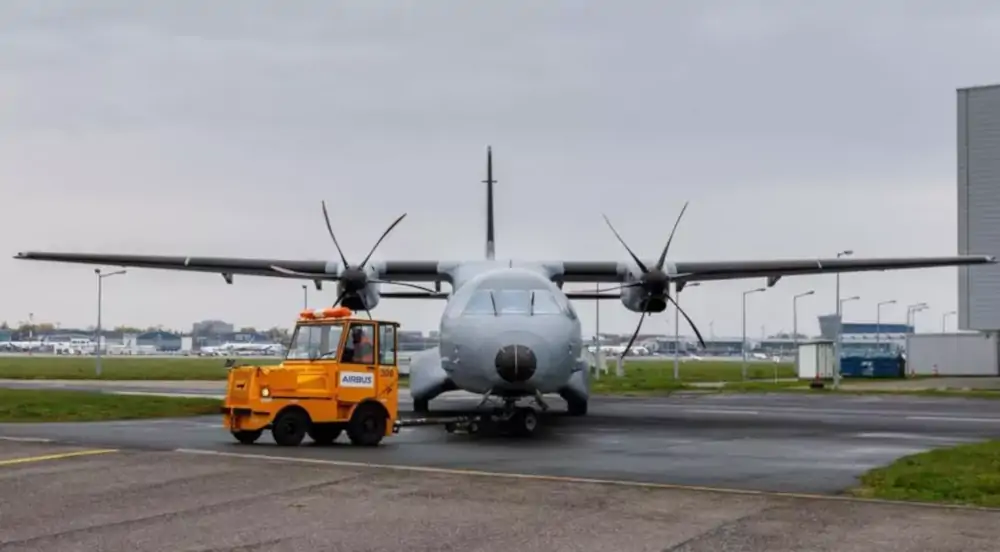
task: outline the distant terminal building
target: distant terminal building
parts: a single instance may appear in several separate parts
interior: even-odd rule
[[[914,333],[914,326],[903,324],[883,322],[869,323],[852,323],[844,322],[841,327],[841,356],[864,356],[895,355],[905,350],[907,337]],[[837,319],[836,315],[819,316],[819,321],[821,336],[826,339],[837,339]]]
[[[161,331],[154,331],[140,334],[136,336],[135,346],[145,348],[147,347],[152,348],[159,352],[175,352],[181,350],[182,336],[171,332]]]
[[[192,326],[192,335],[209,335],[232,334],[235,329],[233,324],[218,320],[205,320],[203,321],[194,323]]]

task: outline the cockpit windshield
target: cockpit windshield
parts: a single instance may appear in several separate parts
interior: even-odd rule
[[[323,358],[335,359],[343,330],[343,323],[334,323],[318,325],[298,325],[294,333],[286,357],[291,360],[317,360]]]
[[[474,292],[462,314],[467,315],[484,315],[491,316],[514,315],[553,315],[564,314],[558,302],[549,290],[494,290],[485,289]]]

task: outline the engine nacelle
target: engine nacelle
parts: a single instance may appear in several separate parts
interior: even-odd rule
[[[366,283],[364,287],[358,292],[353,292],[346,295],[340,304],[356,312],[364,312],[366,309],[370,311],[375,309],[378,305],[380,301],[380,295],[379,284],[375,283]],[[344,291],[344,284],[338,284],[337,289],[337,297]]]
[[[624,307],[633,312],[640,313],[644,311],[648,313],[659,313],[665,311],[667,304],[667,298],[660,296],[655,297],[640,287],[632,287],[621,289],[620,300]]]

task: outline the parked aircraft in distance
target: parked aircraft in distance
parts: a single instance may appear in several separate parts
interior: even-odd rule
[[[630,350],[647,314],[663,312],[671,302],[692,327],[704,348],[701,333],[672,297],[690,282],[754,278],[766,278],[768,288],[787,276],[925,268],[995,263],[995,257],[983,255],[884,258],[762,259],[735,261],[685,261],[668,259],[669,248],[686,203],[657,259],[640,259],[604,217],[631,261],[587,261],[567,259],[528,261],[495,258],[492,152],[487,148],[485,259],[443,260],[370,260],[377,248],[405,214],[394,221],[360,262],[349,262],[336,240],[324,202],[323,209],[327,228],[340,260],[324,261],[29,251],[17,254],[16,259],[216,273],[232,285],[234,274],[311,280],[319,290],[324,282],[336,282],[338,293],[333,304],[366,311],[376,308],[382,298],[438,299],[447,301],[440,323],[440,346],[413,355],[410,366],[410,389],[416,411],[427,411],[431,399],[451,390],[466,390],[502,400],[505,421],[532,430],[537,419],[530,409],[517,408],[518,399],[533,397],[544,410],[543,394],[556,393],[564,398],[572,415],[586,414],[589,395],[589,377],[586,362],[580,358],[583,346],[580,322],[570,299],[618,299],[626,309],[641,314],[635,333],[623,350]],[[618,283],[614,293],[563,292],[564,283]],[[381,284],[405,286],[419,291],[383,292]],[[432,283],[433,290],[410,282]],[[450,285],[448,292],[441,291],[442,282]],[[538,225],[553,224],[542,219]]]

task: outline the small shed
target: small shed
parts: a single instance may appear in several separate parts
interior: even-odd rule
[[[835,355],[835,345],[833,340],[814,340],[799,343],[796,359],[797,374],[800,379],[832,379],[836,368]]]

